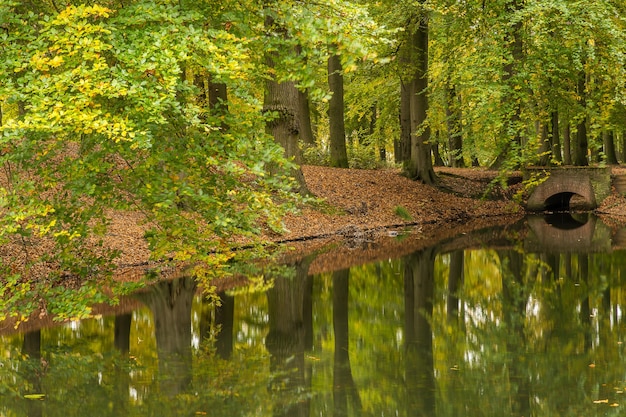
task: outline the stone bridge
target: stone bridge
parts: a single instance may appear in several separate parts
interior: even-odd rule
[[[569,166],[567,167],[529,167],[524,170],[524,180],[538,184],[530,187],[526,208],[530,211],[565,211],[570,210],[572,198],[576,195],[576,209],[585,210],[594,210],[611,192],[611,167],[577,167]]]

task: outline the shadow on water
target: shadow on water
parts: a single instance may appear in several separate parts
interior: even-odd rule
[[[209,296],[200,291],[195,280],[187,277],[160,282],[131,296],[137,307],[101,317],[39,328],[30,323],[29,331],[21,332],[4,328],[0,335],[0,416],[60,416],[85,415],[114,416],[240,415],[279,416],[347,416],[380,415],[451,417],[510,416],[619,415],[626,378],[624,304],[626,297],[626,255],[609,229],[592,216],[577,216],[533,217],[515,227],[486,230],[452,239],[397,257],[392,253],[385,259],[327,273],[309,274],[317,255],[306,256],[265,277],[259,287],[241,287]]]

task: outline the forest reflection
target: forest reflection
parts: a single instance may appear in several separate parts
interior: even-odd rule
[[[190,277],[161,282],[133,296],[143,307],[113,315],[20,333],[5,331],[0,339],[0,416],[58,416],[87,415],[110,416],[240,415],[281,416],[548,416],[619,415],[625,406],[626,370],[623,347],[626,253],[620,249],[607,252],[533,252],[520,242],[499,242],[493,246],[462,248],[450,243],[423,249],[408,255],[320,275],[309,275],[309,267],[315,256],[304,258],[273,278],[268,290],[241,288],[205,298]]]

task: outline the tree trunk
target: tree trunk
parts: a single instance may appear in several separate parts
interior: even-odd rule
[[[272,135],[277,143],[283,147],[285,158],[293,160],[297,166],[291,173],[297,182],[297,192],[304,195],[309,193],[300,166],[302,162],[302,157],[299,145],[301,130],[300,101],[298,89],[293,81],[278,81],[275,74],[270,70],[271,75],[266,79],[263,109],[264,113],[270,113],[276,117],[267,122],[266,127],[268,134]],[[267,14],[265,21],[265,29],[272,33],[287,36],[284,29],[276,26],[273,18]],[[267,68],[271,69],[275,68],[275,60],[278,54],[274,52],[266,52],[265,57]],[[266,7],[270,5],[273,1],[265,0]],[[298,53],[294,49],[294,54]]]
[[[539,166],[549,166],[551,158],[551,145],[548,132],[548,125],[545,123],[541,123],[539,129],[541,133],[540,134],[541,145],[539,151],[540,155],[539,162]]]
[[[579,166],[588,166],[588,161],[587,155],[588,149],[588,143],[586,123],[586,116],[582,117],[577,126],[576,140],[574,147],[574,165]],[[580,103],[584,113],[586,113],[586,76],[583,70],[579,76],[578,85],[578,94],[580,98]]]
[[[518,73],[523,57],[522,28],[522,21],[518,20],[511,27],[510,32],[505,35],[505,42],[509,46],[511,57],[507,59],[504,68],[502,80],[504,84],[508,86],[510,92],[505,98],[503,104],[505,108],[511,108],[505,116],[506,119],[504,125],[509,128],[504,132],[506,136],[512,139],[505,143],[496,159],[491,166],[492,169],[500,169],[508,159],[511,153],[516,151],[521,147],[522,141],[522,134],[520,125],[521,117],[521,105],[519,101],[516,97],[515,91],[520,87],[515,79]],[[510,0],[506,6],[506,16],[511,16],[517,13],[522,7],[522,0]]]
[[[400,92],[400,110],[399,114],[400,130],[400,137],[397,142],[398,142],[395,158],[396,163],[401,163],[405,165],[409,165],[411,154],[410,155],[411,143],[411,129],[410,106],[410,91],[409,84],[401,79]]]
[[[411,139],[411,158],[408,170],[409,177],[427,184],[435,184],[436,176],[433,168],[430,143],[430,129],[426,122],[428,106],[428,15],[425,13],[417,19],[411,38],[412,61],[415,65],[410,90]]]
[[[299,109],[301,132],[301,141],[306,144],[311,145],[315,145],[315,137],[313,131],[311,117],[310,102],[308,92],[308,90],[304,91],[298,91],[299,101]]]
[[[440,144],[439,142],[435,142],[435,143],[431,145],[431,150],[433,155],[434,165],[434,166],[438,167],[442,167],[446,165],[445,164],[441,155],[440,148]]]
[[[551,114],[551,133],[552,153],[552,157],[555,161],[559,162],[563,162],[561,147],[560,135],[559,124],[559,116],[557,111],[553,111]]]
[[[448,94],[446,106],[446,121],[448,134],[449,158],[450,167],[461,168],[465,167],[462,148],[462,140],[460,108],[458,104],[458,97],[455,88],[450,85],[446,93]]]
[[[563,161],[565,165],[572,165],[571,141],[571,136],[570,123],[568,122],[565,126],[563,134]]]
[[[330,159],[330,165],[334,167],[348,168],[348,161],[346,145],[345,125],[344,118],[344,102],[343,79],[341,59],[339,55],[333,54],[328,58],[328,80],[330,91],[332,96],[329,102],[329,111],[328,109],[329,125]]]
[[[607,164],[614,165],[618,164],[615,147],[614,135],[613,131],[603,131],[603,146]]]

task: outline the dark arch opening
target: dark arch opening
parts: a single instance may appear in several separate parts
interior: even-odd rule
[[[547,198],[544,204],[545,210],[550,211],[568,211],[570,208],[570,201],[575,193],[571,192],[561,192],[553,195]]]
[[[573,230],[583,226],[589,221],[589,213],[579,213],[573,214],[569,212],[555,212],[557,213],[545,214],[544,219],[546,223],[553,227],[557,229],[564,230]]]
[[[544,210],[558,212],[576,210],[587,210],[591,208],[589,203],[585,197],[573,192],[561,192],[548,197],[545,201],[544,206]]]

